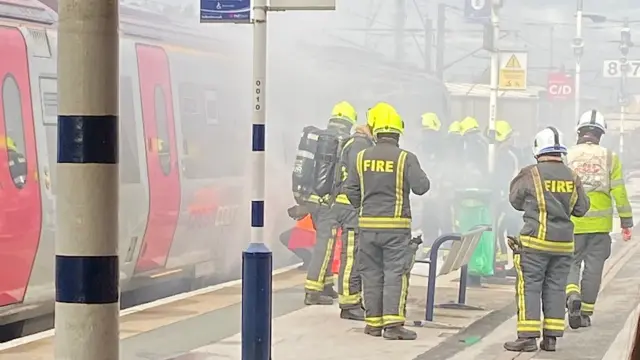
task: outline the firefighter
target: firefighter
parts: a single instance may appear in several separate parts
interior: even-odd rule
[[[423,160],[424,170],[430,175],[432,183],[441,184],[445,181],[444,177],[448,175],[444,169],[446,162],[445,156],[448,152],[443,150],[443,146],[455,146],[453,142],[445,142],[445,139],[441,131],[442,125],[436,113],[426,113],[421,116],[422,130],[419,158]],[[418,227],[419,227],[428,242],[436,239],[441,232],[448,232],[450,219],[447,214],[443,215],[440,206],[446,203],[442,195],[442,191],[437,192],[431,191],[428,195],[420,201],[421,205],[421,211],[414,211],[421,214]]]
[[[22,189],[26,183],[28,172],[25,156],[19,151],[14,141],[11,137],[8,136],[4,138],[5,141],[0,144],[0,148],[4,148],[8,154],[8,158],[9,170],[14,184],[17,188]]]
[[[576,145],[569,149],[566,162],[581,178],[590,200],[591,207],[584,217],[573,219],[575,226],[575,256],[566,288],[569,323],[572,329],[591,326],[590,317],[593,313],[601,282],[604,264],[611,252],[611,235],[613,220],[613,199],[619,216],[624,240],[630,240],[633,225],[632,210],[625,187],[621,162],[616,154],[600,145],[601,136],[606,133],[606,124],[604,116],[595,109],[581,115],[577,127],[578,138]],[[583,263],[582,281],[580,281],[580,270]]]
[[[447,130],[447,134],[445,135],[445,139],[446,148],[450,151],[445,151],[442,155],[444,161],[457,161],[463,148],[462,141],[460,123],[459,121],[453,121],[449,126]]]
[[[492,182],[496,185],[493,190],[500,195],[499,199],[506,199],[507,185],[519,172],[518,161],[517,156],[511,145],[513,130],[510,124],[502,119],[495,122],[495,131],[492,135],[488,127],[485,133],[486,138],[490,140],[493,134],[496,145],[496,158]],[[514,234],[519,231],[521,224],[520,215],[505,201],[498,202],[498,234],[504,234],[504,230],[509,234]],[[506,275],[511,275],[515,276],[515,269],[505,273],[506,267],[508,263],[508,255],[505,240],[499,235],[497,242],[495,264],[496,272]]]
[[[449,126],[447,131],[449,135],[455,136],[457,135],[461,135],[461,131],[460,122],[458,121],[453,121]]]
[[[513,134],[513,130],[510,124],[506,121],[502,120],[498,120],[495,124],[496,159],[496,163],[501,165],[495,167],[497,182],[507,184],[511,179],[517,175],[519,169],[518,164],[517,151],[513,148],[511,140]],[[487,127],[486,134],[487,139],[492,138],[489,130]]]
[[[331,210],[330,206],[334,199],[319,196],[315,194],[307,194],[303,199],[295,198],[299,203],[303,203],[310,213],[316,230],[316,240],[311,261],[308,268],[307,278],[305,282],[305,305],[333,305],[333,299],[339,297],[333,287],[333,276],[330,266],[333,256],[337,225],[337,220]],[[334,106],[325,133],[329,132],[340,138],[346,138],[350,136],[351,130],[357,121],[357,113],[353,106],[345,100]]]
[[[442,136],[440,135],[441,123],[436,113],[426,113],[421,116],[422,127],[421,146],[421,157],[424,159],[428,159],[429,165],[433,165],[437,162],[439,153],[441,149]]]
[[[475,118],[469,116],[460,121],[460,134],[462,135],[463,143],[462,157],[461,161],[465,164],[465,171],[468,171],[475,178],[479,177],[489,181],[484,177],[487,173],[488,153],[488,148],[486,140],[484,138],[478,122]]]
[[[332,210],[336,217],[338,225],[342,230],[342,246],[340,250],[340,267],[338,275],[338,299],[341,310],[340,317],[344,319],[363,321],[364,317],[361,294],[362,290],[361,279],[358,270],[356,257],[358,246],[358,218],[356,210],[344,193],[339,192],[333,205]],[[349,169],[353,167],[359,152],[374,145],[372,130],[374,117],[367,116],[367,125],[356,126],[355,133],[345,143],[341,151],[340,162],[341,179],[336,189],[340,190],[342,184],[347,178]],[[388,105],[380,104],[368,111],[367,115],[379,107]]]
[[[404,328],[406,306],[409,284],[409,275],[415,254],[411,250],[411,212],[409,199],[410,191],[419,196],[429,191],[430,183],[417,158],[413,153],[399,148],[399,139],[404,130],[404,124],[401,118],[391,106],[374,108],[368,115],[374,119],[373,133],[377,141],[375,146],[358,153],[356,161],[348,172],[348,177],[343,189],[350,202],[359,209],[359,223],[360,237],[358,257],[361,272],[365,312],[365,334],[378,337],[384,335],[386,339],[401,340],[416,340],[416,333]]]
[[[510,184],[509,200],[514,209],[524,212],[524,225],[520,233],[517,246],[513,245],[514,253],[514,264],[517,272],[516,289],[517,311],[517,340],[504,343],[504,348],[509,351],[524,352],[537,351],[536,339],[540,337],[541,326],[543,338],[539,346],[546,351],[555,351],[557,337],[562,337],[564,330],[564,289],[571,264],[574,249],[572,216],[584,216],[589,208],[589,201],[578,175],[563,163],[562,156],[568,152],[561,140],[561,136],[557,129],[549,127],[539,132],[534,139],[533,153],[538,163],[523,168]],[[541,300],[544,320],[540,322]]]

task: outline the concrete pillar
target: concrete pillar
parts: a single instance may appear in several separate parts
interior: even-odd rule
[[[119,289],[118,248],[118,68],[119,59],[118,0],[61,0],[59,7],[58,70],[58,147],[57,210],[56,253],[55,358],[59,360],[117,360],[119,356]]]

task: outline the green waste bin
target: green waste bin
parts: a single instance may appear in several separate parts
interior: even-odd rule
[[[462,233],[466,232],[479,225],[492,225],[491,205],[492,199],[492,190],[470,188],[469,189],[457,190],[454,192],[453,213],[456,231]],[[472,276],[487,277],[494,275],[495,245],[493,232],[485,232],[482,236],[468,264],[468,274]]]

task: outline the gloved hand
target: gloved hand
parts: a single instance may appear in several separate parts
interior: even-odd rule
[[[628,241],[631,240],[632,236],[632,229],[630,228],[623,228],[622,231],[622,236],[624,241]]]
[[[509,247],[513,252],[515,254],[519,253],[522,249],[522,245],[518,236],[515,236],[507,235],[507,243]]]
[[[305,217],[309,212],[307,208],[301,205],[296,205],[292,207],[291,207],[287,210],[288,216],[295,220],[299,220]]]

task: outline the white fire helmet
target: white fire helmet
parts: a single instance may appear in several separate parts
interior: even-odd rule
[[[603,114],[595,109],[586,112],[582,114],[578,122],[577,127],[578,132],[583,129],[590,128],[602,130],[603,135],[606,131],[607,125]]]
[[[554,153],[567,154],[567,147],[563,143],[562,134],[554,127],[549,126],[537,133],[534,139],[533,148],[533,152],[534,158],[545,154]]]

